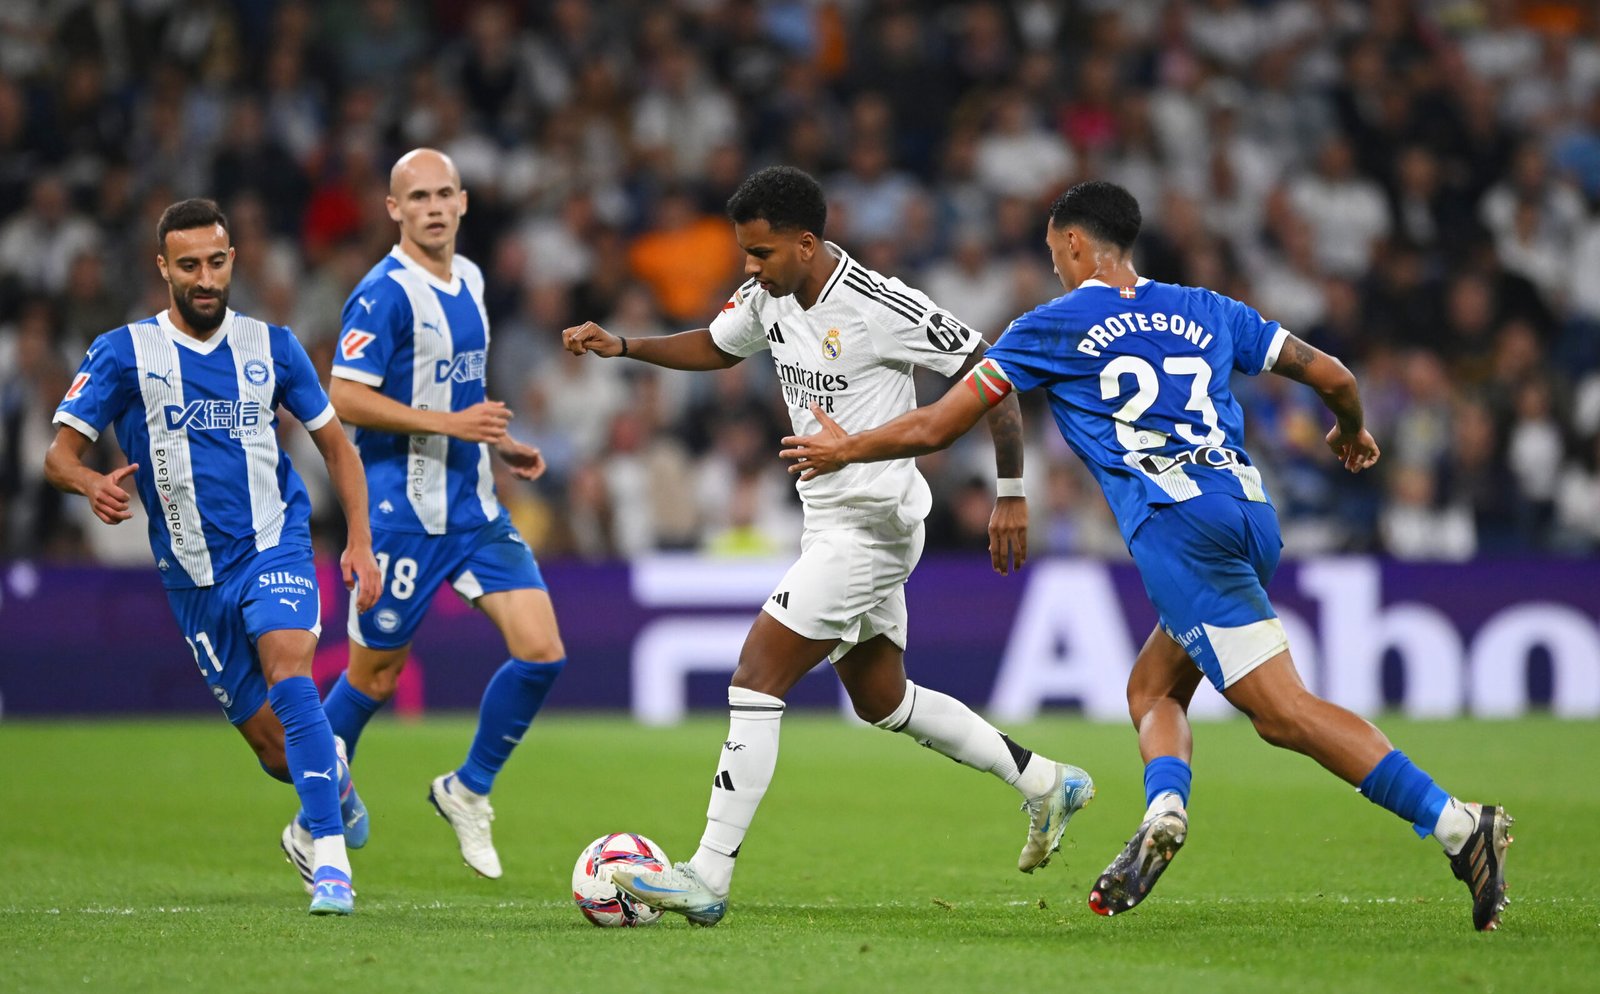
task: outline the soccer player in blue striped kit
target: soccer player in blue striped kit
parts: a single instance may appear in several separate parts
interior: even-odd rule
[[[364,821],[362,808],[310,677],[321,617],[312,553],[307,491],[278,443],[276,409],[281,405],[306,426],[323,457],[348,522],[348,544],[340,560],[345,584],[357,588],[352,610],[365,610],[377,599],[378,571],[372,554],[362,467],[303,348],[287,328],[268,325],[227,308],[234,256],[226,218],[213,202],[196,198],[171,205],[158,221],[158,266],[169,287],[170,309],[97,337],[53,418],[59,429],[46,458],[46,478],[62,491],[84,494],[100,520],[113,526],[131,517],[124,481],[132,477],[149,514],[151,546],[178,624],[212,693],[270,775],[294,785],[303,810],[284,832],[284,846],[312,897],[310,913],[346,915],[354,910],[345,825]],[[130,464],[105,475],[85,465],[82,456],[110,424]]]
[[[1100,915],[1120,914],[1140,903],[1187,838],[1192,740],[1186,709],[1202,675],[1252,721],[1265,741],[1305,754],[1443,846],[1456,876],[1470,887],[1474,928],[1493,931],[1505,904],[1504,863],[1512,820],[1501,807],[1464,803],[1445,792],[1370,723],[1304,688],[1265,588],[1277,566],[1281,545],[1275,512],[1244,447],[1242,412],[1229,389],[1228,374],[1273,372],[1313,387],[1337,419],[1326,441],[1347,470],[1358,473],[1376,463],[1380,450],[1366,428],[1356,379],[1343,365],[1237,301],[1204,289],[1159,283],[1136,275],[1130,255],[1142,221],[1136,199],[1116,184],[1087,181],[1069,190],[1052,204],[1046,240],[1066,294],[1016,319],[976,368],[939,401],[867,432],[849,436],[818,410],[821,433],[788,439],[782,454],[805,480],[851,463],[917,456],[946,447],[1012,392],[1045,388],[1059,431],[1101,484],[1160,619],[1134,664],[1127,694],[1144,761],[1148,809],[1137,832],[1094,885],[1088,903]]]
[[[346,303],[330,393],[340,417],[353,425],[368,477],[375,550],[384,582],[375,611],[349,617],[350,663],[324,701],[329,721],[353,753],[368,719],[392,696],[413,636],[442,581],[491,619],[504,637],[509,655],[484,690],[477,733],[462,765],[433,779],[428,798],[455,831],[464,863],[486,878],[500,878],[502,866],[489,829],[493,814],[488,798],[496,777],[526,731],[566,661],[553,607],[537,563],[495,495],[490,450],[519,478],[534,480],[546,470],[540,451],[506,435],[510,409],[486,397],[485,380],[489,334],[481,269],[455,251],[456,234],[468,200],[450,157],[427,148],[402,155],[392,169],[387,209],[399,228],[399,244],[359,282]]]

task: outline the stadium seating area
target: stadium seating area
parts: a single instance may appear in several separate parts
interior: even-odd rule
[[[487,271],[494,329],[490,390],[517,411],[512,433],[542,447],[552,470],[535,485],[502,480],[502,496],[541,557],[614,557],[672,548],[744,556],[785,551],[799,538],[799,507],[776,453],[787,424],[769,364],[759,359],[718,374],[678,374],[561,352],[560,329],[590,318],[631,337],[704,326],[738,278],[740,259],[720,205],[751,168],[782,161],[816,173],[832,198],[828,235],[868,265],[917,285],[992,339],[1013,316],[1059,293],[1043,245],[1045,206],[1074,179],[1104,177],[1134,190],[1146,210],[1139,269],[1152,278],[1207,286],[1245,300],[1357,369],[1385,460],[1375,473],[1346,477],[1321,444],[1328,421],[1311,392],[1272,376],[1241,386],[1255,454],[1283,516],[1290,554],[1359,549],[1422,559],[1547,552],[1582,554],[1600,549],[1600,13],[1592,2],[1485,0],[1033,0],[953,2],[655,0],[500,3],[255,0],[15,0],[0,8],[0,555],[149,562],[140,527],[104,528],[41,479],[51,413],[95,334],[165,306],[153,258],[155,217],[175,198],[212,195],[230,212],[238,252],[232,306],[293,328],[325,367],[346,293],[395,240],[382,200],[391,161],[410,146],[435,145],[455,157],[471,197],[460,248]],[[1035,400],[1028,405],[1033,553],[1124,555],[1108,509]],[[981,549],[990,505],[991,455],[982,432],[923,465],[936,491],[930,549]],[[331,509],[317,458],[296,460]]]

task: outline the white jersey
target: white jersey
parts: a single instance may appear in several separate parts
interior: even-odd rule
[[[745,358],[763,349],[770,350],[796,435],[813,434],[821,427],[808,408],[815,403],[847,431],[854,433],[881,425],[916,407],[912,369],[920,365],[947,377],[955,374],[980,340],[977,334],[918,290],[859,265],[831,241],[826,248],[840,261],[810,310],[802,308],[793,295],[773,297],[752,280],[741,286],[709,327],[714,343],[724,352]],[[850,465],[837,472],[797,484],[809,526],[872,521],[898,515],[906,525],[922,520],[931,508],[931,492],[910,458]]]

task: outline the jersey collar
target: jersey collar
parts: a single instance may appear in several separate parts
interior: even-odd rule
[[[451,281],[443,281],[423,267],[397,244],[391,249],[390,256],[398,261],[403,266],[435,289],[453,296],[459,292],[462,284],[459,267],[452,267]]]
[[[200,355],[208,355],[215,351],[225,339],[233,324],[235,313],[231,308],[227,308],[222,322],[216,331],[204,341],[200,341],[176,328],[170,317],[170,309],[164,310],[157,315],[157,322],[169,339],[176,344]]]
[[[838,259],[838,263],[814,302],[813,307],[822,304],[828,297],[831,291],[839,282],[853,263],[848,253],[835,243],[830,241],[825,241],[825,248]]]
[[[1096,287],[1113,288],[1109,284],[1097,279],[1091,278],[1085,280],[1079,284],[1078,288],[1091,287]],[[1141,287],[1150,282],[1149,278],[1145,277],[1138,277],[1134,286]]]

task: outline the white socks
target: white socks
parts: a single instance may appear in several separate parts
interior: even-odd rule
[[[1166,791],[1159,795],[1151,801],[1142,820],[1146,821],[1161,814],[1170,812],[1185,813],[1183,801],[1179,794],[1173,791]]]
[[[707,826],[690,866],[713,891],[724,896],[730,887],[735,858],[760,802],[771,782],[778,754],[780,722],[786,706],[781,699],[751,690],[729,687],[730,722],[728,735],[723,746],[707,812]]]
[[[340,870],[349,879],[352,874],[343,834],[322,837],[313,839],[313,866],[317,868],[330,867]]]
[[[992,774],[1015,788],[1027,800],[1036,799],[1049,791],[1054,782],[1055,763],[1017,745],[957,699],[916,685],[907,679],[905,697],[895,711],[875,724],[887,730],[908,734],[921,744],[963,764]]]
[[[1479,813],[1470,810],[1468,805],[1452,797],[1441,813],[1432,834],[1440,843],[1448,854],[1453,856],[1459,853],[1477,824]]]

